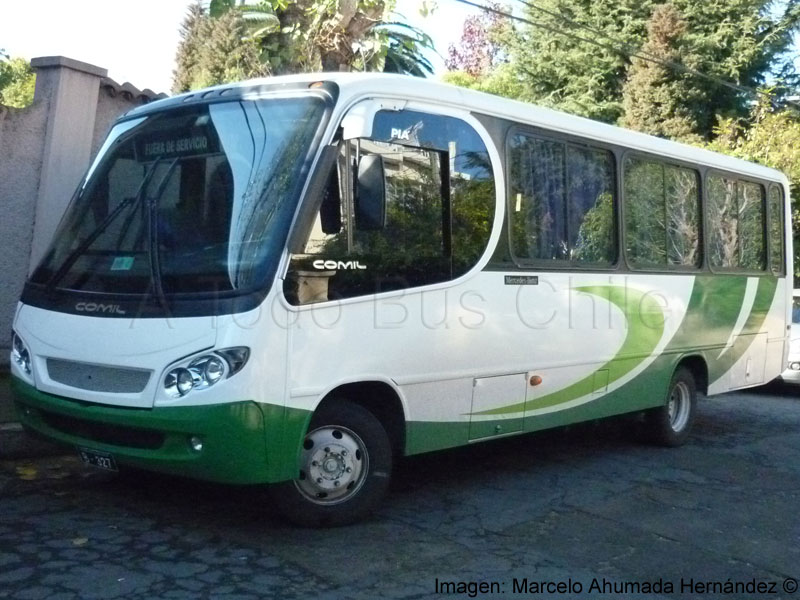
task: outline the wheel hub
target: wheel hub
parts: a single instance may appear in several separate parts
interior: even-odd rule
[[[676,432],[680,432],[686,427],[689,420],[691,405],[691,396],[689,388],[683,381],[679,381],[672,390],[668,405],[668,412],[671,428]]]
[[[348,456],[347,448],[340,445],[329,444],[324,448],[320,448],[312,453],[310,467],[307,472],[307,476],[312,478],[322,488],[327,490],[349,484],[355,465],[353,459]],[[355,454],[351,453],[351,457]]]
[[[308,499],[321,504],[329,504],[343,501],[357,492],[363,483],[367,473],[368,463],[365,445],[358,435],[346,428],[329,426],[320,428],[310,432],[306,438],[302,455],[300,478],[295,481],[297,487]]]

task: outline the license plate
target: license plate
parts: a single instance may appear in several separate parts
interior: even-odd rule
[[[78,448],[79,455],[84,464],[110,471],[117,471],[118,469],[114,457],[110,454],[83,448]]]

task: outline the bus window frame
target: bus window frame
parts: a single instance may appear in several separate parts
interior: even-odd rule
[[[462,282],[491,267],[493,255],[503,236],[503,228],[506,217],[504,199],[500,192],[507,186],[506,162],[502,147],[498,145],[489,126],[484,121],[484,117],[496,120],[500,118],[459,107],[436,103],[430,100],[409,100],[390,95],[369,95],[354,98],[331,116],[328,130],[319,143],[320,147],[355,141],[343,139],[342,123],[351,110],[366,102],[378,107],[371,119],[381,110],[390,112],[411,111],[426,113],[433,116],[454,118],[462,122],[474,132],[486,150],[492,170],[494,190],[494,210],[489,235],[481,256],[469,270],[455,278],[405,289],[381,291],[371,294],[329,300],[306,304],[293,304],[287,296],[283,283],[291,269],[292,249],[286,246],[276,280],[279,301],[282,306],[293,312],[314,310],[333,305],[341,306],[387,298],[402,297],[408,294],[445,289],[458,285]],[[300,223],[296,216],[305,209],[309,199],[304,195],[300,201],[295,219],[290,225],[289,236],[297,236],[296,240],[305,240],[314,224],[312,219],[307,231],[297,230]],[[318,168],[316,161],[311,169]]]
[[[787,273],[786,205],[788,194],[783,182],[719,168],[702,163],[696,163],[616,144],[498,117],[488,117],[496,120],[504,130],[502,152],[503,172],[505,187],[505,214],[500,238],[491,250],[491,259],[483,269],[490,271],[594,272],[598,273],[678,275],[744,275],[754,277],[785,277]],[[591,149],[607,150],[615,157],[615,187],[617,194],[614,213],[617,248],[617,259],[612,265],[598,266],[568,260],[550,259],[527,259],[516,256],[513,250],[511,219],[513,201],[510,190],[512,163],[510,151],[513,137],[519,133],[538,138]],[[655,267],[638,267],[631,264],[626,248],[624,165],[629,155],[692,171],[698,175],[699,227],[701,260],[698,266],[666,265]],[[762,186],[765,202],[763,233],[765,242],[765,268],[760,270],[714,267],[710,264],[710,242],[711,236],[708,211],[708,178],[712,173]],[[771,186],[779,186],[782,196],[782,238],[783,255],[781,274],[771,270],[771,251],[769,243],[769,226],[771,222],[768,194]],[[497,259],[505,253],[510,262]]]
[[[621,185],[620,202],[621,217],[619,234],[622,241],[622,252],[626,269],[633,273],[660,274],[694,274],[701,273],[709,267],[708,259],[706,227],[707,221],[705,214],[705,193],[703,165],[694,165],[666,157],[633,149],[625,149],[622,153],[622,159],[619,169],[620,187]],[[667,263],[660,266],[639,266],[632,263],[627,251],[628,232],[625,222],[625,203],[626,199],[625,180],[625,163],[631,158],[640,158],[645,161],[656,162],[666,167],[672,167],[692,171],[697,175],[698,193],[699,242],[700,260],[698,265],[671,265]]]
[[[751,277],[758,277],[775,276],[770,268],[769,256],[769,221],[768,192],[769,186],[775,182],[754,177],[745,176],[740,173],[714,168],[706,168],[703,179],[703,194],[704,200],[703,213],[707,229],[706,252],[709,272],[716,275],[745,275]],[[707,183],[709,176],[718,175],[723,177],[732,178],[737,182],[737,195],[739,182],[754,184],[760,186],[762,190],[763,210],[764,219],[763,220],[762,231],[764,243],[764,269],[745,269],[738,266],[734,267],[723,267],[712,265],[710,258],[710,246],[712,233],[710,227],[708,192],[709,187]]]
[[[782,183],[774,182],[769,182],[766,189],[767,219],[767,271],[775,277],[780,278],[785,277],[787,272],[787,259],[786,249],[787,245],[786,230],[786,203],[788,195]],[[780,225],[781,245],[780,270],[776,272],[772,268],[773,250],[770,236],[771,232],[770,228],[774,217],[772,213],[772,208],[769,196],[773,188],[778,190],[780,194],[780,211],[777,219]]]
[[[507,244],[508,254],[516,269],[525,271],[538,270],[553,272],[615,272],[620,270],[622,253],[620,234],[620,147],[590,138],[570,135],[511,121],[505,136],[504,148],[505,210],[504,234],[498,242]],[[520,134],[547,141],[562,143],[566,148],[570,145],[585,149],[606,151],[612,156],[614,165],[613,176],[614,194],[612,198],[615,244],[615,259],[609,264],[596,264],[567,259],[549,259],[520,257],[515,254],[513,244],[511,218],[514,202],[511,192],[512,170],[511,147],[513,138]],[[568,172],[565,165],[565,179]],[[491,254],[495,255],[496,247]]]

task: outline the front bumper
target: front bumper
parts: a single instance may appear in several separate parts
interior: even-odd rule
[[[267,437],[263,405],[252,401],[244,401],[213,405],[143,409],[113,407],[81,402],[41,392],[12,376],[12,388],[20,421],[26,427],[48,438],[66,444],[112,454],[119,464],[138,468],[222,483],[242,484],[263,483],[275,479],[275,465],[268,465]],[[194,435],[203,440],[203,449],[198,452],[190,448],[189,439]]]

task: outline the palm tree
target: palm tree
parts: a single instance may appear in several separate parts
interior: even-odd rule
[[[433,73],[433,66],[427,57],[422,53],[426,50],[435,51],[432,38],[425,32],[406,23],[396,21],[392,22],[386,22],[380,21],[370,31],[371,35],[381,41],[377,50],[370,58],[362,61],[362,66],[365,70],[382,71],[388,73],[406,74],[421,77],[426,77]]]
[[[257,40],[262,51],[262,59],[269,71],[275,74],[317,70],[334,71],[360,69],[410,74],[423,77],[434,71],[430,62],[422,53],[433,48],[433,42],[426,33],[405,23],[385,19],[391,8],[384,0],[252,0],[209,0],[209,15],[215,19],[230,10],[239,10],[247,25],[250,39]]]

